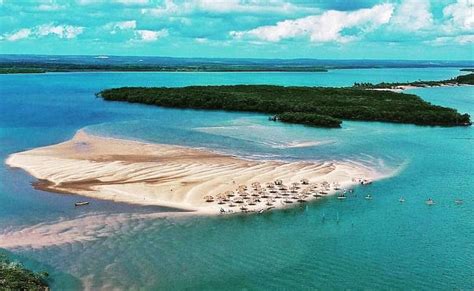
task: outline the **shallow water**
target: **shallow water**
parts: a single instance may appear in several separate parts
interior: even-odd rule
[[[183,289],[188,288],[223,289],[315,288],[326,289],[360,287],[370,289],[472,289],[474,285],[474,179],[474,131],[472,127],[443,128],[381,123],[343,122],[343,129],[322,129],[268,122],[266,116],[257,114],[165,109],[134,104],[105,102],[93,95],[102,89],[118,86],[181,86],[195,84],[259,84],[348,86],[355,82],[431,80],[451,78],[459,73],[458,69],[442,68],[438,69],[388,69],[338,70],[327,73],[82,73],[0,76],[0,157],[3,161],[10,153],[66,140],[73,136],[76,130],[83,128],[93,133],[157,142],[201,147],[254,159],[305,160],[354,160],[396,175],[369,186],[358,188],[355,195],[342,202],[331,198],[293,209],[263,215],[224,217],[193,217],[168,215],[155,217],[153,213],[170,210],[157,207],[143,207],[92,200],[91,206],[75,209],[72,204],[79,197],[36,191],[29,184],[35,180],[20,170],[0,167],[0,234],[31,226],[38,233],[61,236],[65,243],[50,244],[39,249],[21,248],[12,250],[33,268],[50,270],[56,289],[90,287],[98,287]],[[474,116],[474,87],[442,87],[410,90],[435,104],[450,106]],[[431,196],[438,204],[429,208],[423,201]],[[85,225],[79,236],[70,225]],[[375,197],[370,202],[363,198],[368,192]],[[454,205],[456,197],[464,200],[464,205]],[[401,195],[407,200],[403,205],[397,201]]]

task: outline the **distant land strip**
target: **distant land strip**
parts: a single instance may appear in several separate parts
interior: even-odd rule
[[[279,120],[284,122],[302,124],[319,127],[334,128],[341,127],[342,120],[377,121],[434,126],[466,126],[471,125],[469,114],[461,114],[455,109],[434,105],[413,94],[397,93],[383,90],[379,91],[356,87],[349,88],[303,87],[292,87],[265,85],[236,85],[232,86],[193,86],[177,88],[158,87],[154,88],[142,87],[126,87],[103,90],[96,95],[108,101],[123,101],[133,103],[140,103],[165,107],[216,110],[256,112],[271,114],[270,120]]]
[[[329,70],[323,67],[309,66],[270,65],[182,65],[123,65],[79,64],[70,64],[66,63],[60,64],[55,63],[51,64],[47,63],[16,63],[0,63],[0,74],[31,73],[62,72],[104,72],[108,71],[115,72],[326,72]]]
[[[398,66],[380,65],[375,64],[366,66],[356,65],[334,65],[288,64],[283,64],[275,63],[267,64],[263,63],[253,64],[248,63],[242,64],[228,63],[230,64],[206,63],[184,64],[148,64],[124,63],[120,64],[72,63],[45,62],[43,61],[24,61],[4,62],[0,61],[0,74],[42,73],[53,72],[328,72],[329,70],[346,69],[370,69],[399,67]],[[466,68],[460,71],[472,71],[472,69]],[[426,67],[421,65],[413,67]]]
[[[464,85],[474,85],[474,73],[470,73],[465,75],[461,75],[451,79],[438,81],[426,81],[404,82],[398,82],[390,83],[384,82],[376,84],[368,83],[354,83],[354,88],[373,89],[397,89],[405,86],[418,87],[430,87],[441,86]],[[466,71],[470,72],[474,69],[461,69],[461,71]]]

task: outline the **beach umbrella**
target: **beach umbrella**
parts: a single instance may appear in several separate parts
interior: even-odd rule
[[[207,195],[203,197],[206,201],[207,202],[213,202],[214,201],[214,197],[210,195]]]

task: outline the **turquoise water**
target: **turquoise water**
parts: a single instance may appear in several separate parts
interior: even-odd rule
[[[52,273],[53,287],[58,289],[108,286],[120,288],[175,289],[244,289],[299,288],[339,289],[350,288],[381,289],[472,289],[474,285],[474,151],[474,128],[444,128],[380,123],[344,122],[342,129],[321,129],[267,122],[266,116],[257,114],[164,109],[133,104],[106,102],[94,97],[94,93],[104,88],[119,86],[181,86],[195,84],[260,84],[346,86],[356,82],[402,81],[446,79],[458,75],[458,69],[389,69],[339,70],[326,73],[82,73],[0,76],[0,157],[3,161],[10,153],[67,140],[79,129],[101,134],[157,142],[201,147],[254,159],[301,160],[355,160],[394,175],[367,187],[356,189],[357,195],[343,202],[330,198],[303,207],[263,215],[207,218],[179,217],[143,218],[151,213],[171,211],[163,208],[135,206],[92,200],[90,207],[75,209],[71,206],[77,197],[37,191],[29,184],[35,180],[20,170],[0,167],[0,233],[30,227],[60,237],[70,237],[70,229],[57,227],[68,221],[101,226],[79,231],[74,240],[45,246],[39,249],[21,248],[9,250],[36,269],[46,269]],[[410,91],[436,104],[450,106],[474,116],[473,87],[420,88]],[[423,204],[431,196],[437,203],[433,208]],[[362,198],[367,192],[375,196],[371,202]],[[294,143],[306,143],[312,146],[294,148]],[[465,200],[463,205],[454,205],[456,197]],[[397,201],[402,195],[407,199],[403,205]]]

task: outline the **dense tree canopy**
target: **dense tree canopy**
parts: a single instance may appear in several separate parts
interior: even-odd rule
[[[49,290],[48,285],[46,280],[49,274],[45,273],[36,273],[29,270],[25,268],[22,264],[15,262],[10,261],[4,254],[0,254],[0,290]]]
[[[194,86],[178,88],[165,88],[127,87],[104,90],[98,94],[105,100],[148,104],[166,107],[204,109],[257,112],[275,114],[283,121],[325,127],[339,127],[342,119],[368,121],[380,121],[426,125],[457,126],[470,124],[470,118],[468,114],[461,115],[454,109],[433,105],[412,94],[395,93],[388,91],[378,91],[355,88],[297,87],[291,87],[264,85],[235,85],[233,86]]]

